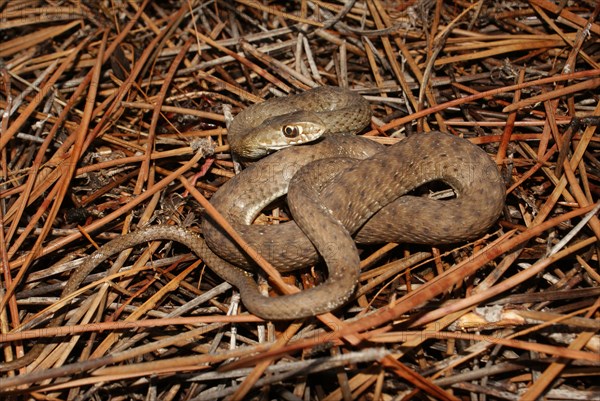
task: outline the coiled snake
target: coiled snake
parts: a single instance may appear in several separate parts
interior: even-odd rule
[[[222,186],[210,201],[233,225],[247,241],[278,269],[288,271],[316,263],[321,255],[328,267],[328,278],[325,283],[293,295],[276,297],[263,297],[250,275],[238,267],[249,268],[251,264],[246,255],[208,218],[203,221],[202,230],[205,240],[187,228],[160,225],[148,227],[113,240],[91,255],[69,281],[64,293],[72,292],[94,267],[113,254],[147,241],[165,239],[181,242],[201,257],[216,273],[239,289],[245,306],[253,313],[267,319],[293,319],[327,312],[345,303],[353,292],[359,273],[359,260],[355,243],[404,242],[433,244],[450,243],[480,236],[497,220],[504,203],[504,187],[496,166],[486,153],[466,140],[445,133],[433,132],[411,136],[387,148],[368,139],[342,133],[362,129],[370,120],[370,106],[361,96],[340,88],[322,87],[295,96],[271,100],[252,106],[238,115],[230,128],[229,139],[233,150],[246,157],[258,157],[291,144],[318,140],[315,144],[284,149],[257,162]],[[287,192],[292,179],[288,203],[296,221],[270,226],[250,225],[264,207]],[[456,198],[444,201],[403,195],[429,181],[444,181],[455,190]],[[315,167],[309,163],[324,159]]]

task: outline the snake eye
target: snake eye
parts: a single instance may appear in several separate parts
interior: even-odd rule
[[[290,138],[294,138],[300,135],[301,131],[301,128],[297,126],[289,125],[283,127],[283,133],[286,137]]]

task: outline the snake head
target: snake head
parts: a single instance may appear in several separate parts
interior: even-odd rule
[[[250,149],[252,154],[246,154],[243,156],[255,158],[260,157],[277,150],[292,146],[304,144],[314,141],[322,136],[327,130],[326,125],[313,113],[303,111],[299,111],[284,115],[272,117],[264,120],[260,126],[256,128],[244,138],[245,148]]]

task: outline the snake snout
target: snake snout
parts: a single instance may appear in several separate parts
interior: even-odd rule
[[[286,147],[308,143],[314,141],[322,136],[327,131],[327,127],[320,118],[313,113],[303,111],[299,111],[283,115],[277,116],[266,119],[253,133],[248,136],[247,141],[252,140],[256,145],[270,151],[278,150]]]

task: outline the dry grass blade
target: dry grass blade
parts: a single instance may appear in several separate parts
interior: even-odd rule
[[[544,0],[494,2],[357,0],[278,2],[259,0],[149,2],[13,0],[0,2],[0,112],[0,201],[2,274],[0,280],[0,398],[10,400],[58,399],[297,400],[343,400],[600,399],[597,382],[600,353],[599,321],[600,261],[600,105],[597,94],[600,81],[600,2]],[[466,138],[486,151],[502,172],[506,185],[507,203],[500,221],[480,240],[436,248],[406,244],[360,246],[362,275],[355,296],[345,307],[312,319],[290,322],[267,322],[247,313],[237,293],[184,247],[163,240],[142,244],[119,255],[110,267],[97,268],[76,290],[60,299],[62,289],[92,248],[147,224],[184,225],[196,231],[204,214],[227,225],[208,200],[234,173],[225,124],[244,107],[271,97],[300,92],[318,85],[347,86],[371,101],[374,119],[365,136],[387,145],[435,128]],[[264,292],[292,293],[322,281],[321,266],[282,277],[259,251],[248,250],[270,277]],[[292,217],[279,203],[261,215],[259,223],[274,224]],[[51,317],[67,310],[65,324],[53,328]],[[424,196],[440,196],[438,184],[422,187]]]

